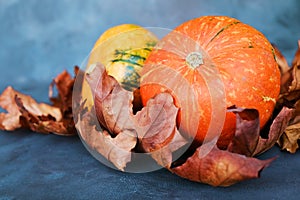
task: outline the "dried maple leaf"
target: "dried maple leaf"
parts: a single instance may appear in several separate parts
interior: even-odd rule
[[[278,64],[281,74],[281,85],[280,92],[283,93],[287,92],[291,83],[292,76],[290,72],[291,68],[290,68],[286,59],[275,44],[273,44],[276,61]]]
[[[136,124],[139,141],[138,147],[145,152],[150,153],[153,158],[162,166],[168,168],[171,166],[173,160],[172,153],[183,146],[188,142],[179,132],[176,127],[176,120],[178,109],[174,104],[173,99],[170,94],[162,93],[157,95],[154,99],[150,99],[145,107],[135,115],[134,120],[135,124]]]
[[[45,113],[41,115],[36,115],[26,109],[22,101],[22,99],[16,96],[15,101],[21,114],[19,118],[21,126],[21,127],[26,128],[28,128],[33,131],[41,133],[54,133],[60,135],[70,135],[70,133],[66,126],[64,125],[62,121],[58,121],[51,115],[50,114],[46,115],[46,113]],[[55,107],[51,107],[50,109],[57,108]],[[32,103],[31,106],[33,105]]]
[[[78,114],[78,121],[76,126],[80,133],[80,135],[83,140],[92,150],[97,152],[101,154],[105,158],[113,164],[118,169],[123,171],[127,163],[131,161],[131,151],[136,145],[137,140],[136,135],[132,135],[132,133],[126,130],[120,132],[117,136],[113,138],[107,131],[102,129],[99,124],[95,120],[95,114],[93,109],[92,111],[84,113],[81,117],[81,114]]]
[[[160,149],[167,144],[173,139],[175,132],[176,126],[176,118],[178,110],[174,105],[172,97],[169,95],[162,94],[157,95],[155,99],[151,99],[147,102],[147,106],[137,113],[134,119],[137,129],[138,136],[140,139],[139,141],[142,148],[147,152],[152,152]]]
[[[299,138],[300,140],[300,125],[299,123],[297,124],[291,125],[287,127],[284,133],[278,141],[278,144],[282,147],[280,148],[285,149],[288,151],[292,153],[295,153],[298,148],[299,148],[298,143]]]
[[[171,141],[164,146],[162,146],[154,151],[151,152],[151,155],[154,160],[161,166],[166,167],[164,168],[170,169],[173,162],[174,161],[179,157],[186,151],[188,146],[185,146],[187,144],[189,144],[188,140],[181,135],[177,129],[175,129],[174,137],[172,139],[172,141]],[[182,148],[183,149],[179,152],[179,154],[174,156],[173,153],[174,152],[181,148]],[[184,146],[187,148],[183,148]]]
[[[60,74],[56,77],[53,80],[49,87],[49,97],[54,106],[59,107],[61,111],[63,116],[63,120],[66,120],[74,126],[73,119],[72,107],[73,89],[76,78],[79,72],[79,67],[75,65],[74,70],[75,77],[73,77],[65,70]],[[56,87],[58,94],[56,97],[53,96],[54,92],[54,87]]]
[[[300,66],[300,40],[298,40],[298,48],[295,54],[294,58],[292,62],[292,66],[295,67],[296,66]]]
[[[277,107],[287,106],[293,108],[294,108],[294,114],[292,118],[288,123],[287,127],[282,136],[277,142],[281,148],[286,150],[292,153],[296,152],[296,149],[298,149],[298,141],[300,137],[300,130],[299,132],[300,124],[300,39],[298,42],[298,50],[296,51],[294,59],[293,59],[291,68],[281,76],[286,78],[282,83],[282,87],[283,89],[278,101],[277,102]]]
[[[90,88],[93,88],[92,93],[94,98],[96,113],[98,119],[102,126],[103,126],[114,136],[118,134],[124,129],[133,130],[134,126],[132,119],[132,109],[133,93],[128,91],[124,90],[113,77],[107,75],[105,68],[101,64],[97,64],[86,76],[86,79],[89,84]]]
[[[159,94],[153,99],[149,101],[147,105],[135,114],[133,112],[134,93],[123,89],[114,78],[106,74],[105,67],[100,64],[96,64],[90,67],[90,69],[86,75],[86,79],[92,89],[92,94],[94,98],[96,115],[104,131],[100,131],[100,134],[105,134],[105,137],[118,138],[120,133],[124,134],[124,132],[132,138],[135,134],[136,142],[136,149],[152,154],[152,156],[156,158],[158,163],[164,166],[169,166],[171,163],[171,153],[186,142],[176,129],[176,118],[178,110],[173,103],[173,99],[169,94],[165,93]],[[122,165],[115,165],[118,161],[113,159],[119,158],[117,156],[108,158],[102,148],[98,151],[117,167],[123,170],[130,154],[127,154],[126,161],[122,162]],[[117,145],[122,145],[125,141],[118,140],[119,144]],[[94,145],[93,141],[87,140],[88,144]]]
[[[277,142],[281,148],[282,149],[284,149],[291,153],[295,153],[298,148],[299,148],[298,143],[299,138],[300,140],[300,100],[298,100],[294,105],[294,115],[292,119],[290,120],[288,125],[284,131],[284,132]]]
[[[279,98],[278,103],[283,104],[287,103],[287,102],[291,103],[295,103],[296,101],[300,99],[300,40],[298,41],[299,46],[292,63],[292,65],[289,70],[282,74],[282,77],[289,77],[287,81],[282,81],[281,84],[281,88],[285,88],[286,89],[282,90]]]
[[[3,92],[0,97],[0,106],[8,112],[6,113],[0,113],[0,126],[2,130],[7,130],[11,131],[21,127],[20,118],[22,115],[22,110],[26,110],[36,116],[44,116],[44,117],[48,116],[52,120],[56,120],[58,121],[62,119],[62,116],[59,108],[54,107],[43,103],[37,103],[33,98],[29,96],[16,91],[11,87],[7,87]]]
[[[55,105],[50,105],[43,103],[38,103],[31,97],[16,91],[11,87],[7,87],[1,95],[0,98],[0,106],[8,112],[6,113],[0,113],[0,129],[12,131],[18,128],[28,128],[35,132],[46,133],[53,133],[67,136],[76,134],[72,113],[72,89],[75,78],[74,79],[65,71],[55,78],[49,89],[49,94]],[[52,97],[54,83],[57,87],[58,93],[58,97]],[[75,67],[75,72],[78,73],[78,67]]]
[[[280,69],[281,75],[285,74],[288,70],[289,71],[290,68],[286,59],[275,44],[272,44],[274,49],[275,57],[276,61],[278,64]]]
[[[254,178],[258,178],[260,171],[269,165],[274,159],[274,158],[267,160],[262,161],[255,158],[250,158],[240,154],[232,153],[228,151],[220,150],[215,146],[206,156],[200,156],[200,151],[201,149],[205,151],[205,148],[211,149],[210,144],[205,144],[197,148],[193,155],[186,160],[182,165],[172,168],[171,171],[178,175],[182,177],[190,180],[208,184],[214,186],[229,186],[235,183],[245,180]]]
[[[286,108],[288,107],[283,107],[279,114],[273,120],[267,135],[268,138],[261,137],[261,134],[259,120],[259,114],[257,110],[253,109],[247,109],[237,108],[229,109],[229,111],[236,113],[237,122],[236,125],[236,130],[235,135],[231,142],[228,146],[228,151],[252,157],[261,153],[271,148],[276,142],[283,133],[292,117],[294,113],[294,109]]]

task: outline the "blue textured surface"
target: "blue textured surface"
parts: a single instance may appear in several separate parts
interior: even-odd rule
[[[297,47],[297,41],[300,37],[300,0],[273,0],[261,1],[257,0],[247,1],[234,0],[228,1],[164,0],[134,0],[126,1],[116,0],[112,1],[102,0],[93,1],[67,0],[54,1],[50,0],[0,0],[0,88],[1,92],[7,85],[14,85],[17,89],[32,95],[40,101],[47,101],[47,85],[51,79],[64,69],[72,70],[73,66],[82,62],[88,54],[98,36],[109,27],[123,23],[134,23],[145,26],[172,28],[187,20],[204,15],[226,15],[234,17],[253,26],[265,34],[271,42],[276,43],[286,56],[291,60]],[[267,158],[279,155],[279,157],[270,167],[263,171],[260,179],[242,182],[229,188],[216,188],[184,180],[164,170],[142,174],[126,174],[107,168],[93,158],[82,145],[78,137],[66,138],[53,135],[42,135],[24,131],[0,132],[0,200],[9,199],[126,199],[134,198],[153,199],[181,199],[185,198],[202,199],[263,199],[297,199],[300,183],[300,156],[299,152],[294,155],[282,152],[276,147],[260,157]]]

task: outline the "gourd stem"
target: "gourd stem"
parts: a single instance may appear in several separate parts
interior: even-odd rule
[[[186,60],[186,62],[188,65],[189,66],[194,69],[195,69],[201,65],[204,64],[203,59],[203,57],[201,53],[199,52],[191,52],[191,53],[187,55]]]

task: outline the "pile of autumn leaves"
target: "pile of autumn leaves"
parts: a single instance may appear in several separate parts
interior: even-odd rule
[[[265,130],[259,131],[259,113],[253,109],[230,108],[237,116],[237,130],[234,138],[227,149],[212,148],[211,152],[204,158],[198,158],[199,148],[190,153],[188,157],[181,157],[178,162],[172,162],[172,152],[185,142],[176,129],[175,120],[168,122],[168,127],[173,127],[173,130],[162,127],[154,127],[159,128],[167,135],[171,134],[176,143],[172,143],[163,151],[158,150],[164,144],[156,143],[158,135],[151,135],[144,139],[144,134],[129,138],[130,134],[118,134],[125,131],[117,128],[116,123],[111,127],[109,123],[109,117],[104,109],[106,99],[111,98],[110,93],[114,90],[118,95],[117,102],[127,104],[119,111],[126,109],[133,109],[131,100],[134,94],[122,89],[115,80],[104,72],[93,72],[101,76],[106,86],[100,88],[95,96],[98,103],[95,111],[103,130],[102,135],[88,120],[93,118],[86,112],[84,99],[77,107],[81,110],[78,115],[74,115],[77,111],[72,110],[72,95],[76,76],[82,72],[75,66],[75,77],[64,71],[53,80],[49,88],[49,97],[52,104],[38,103],[31,97],[15,90],[11,87],[7,87],[0,96],[0,106],[8,112],[0,113],[0,129],[11,131],[20,128],[25,128],[33,131],[47,134],[52,133],[65,136],[78,135],[75,128],[76,124],[87,125],[89,135],[81,135],[88,145],[108,159],[119,169],[123,170],[131,160],[131,150],[138,149],[152,153],[152,157],[161,165],[180,176],[191,180],[205,183],[216,186],[227,186],[243,180],[259,177],[259,172],[270,163],[273,159],[262,161],[253,157],[271,148],[276,143],[284,150],[295,153],[298,148],[298,141],[300,137],[300,40],[299,46],[291,66],[288,66],[287,61],[275,46],[275,52],[277,61],[281,71],[281,92],[273,116]],[[131,129],[136,127],[140,123],[144,123],[142,118],[146,112],[149,116],[156,105],[163,105],[169,112],[169,119],[176,118],[177,110],[172,101],[166,94],[160,94],[138,113],[131,115],[133,123]],[[111,146],[121,142],[128,151],[121,152]],[[94,80],[90,78],[89,82],[91,87],[97,87]],[[221,162],[226,165],[224,169],[215,168]],[[113,153],[113,160],[105,155]],[[110,141],[105,143],[109,148],[103,146],[103,140]],[[57,96],[53,96],[56,87]],[[124,115],[123,119],[127,119],[126,111]]]

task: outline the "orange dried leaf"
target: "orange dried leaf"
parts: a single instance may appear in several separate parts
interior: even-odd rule
[[[49,97],[54,106],[59,107],[62,113],[64,118],[68,117],[70,118],[72,114],[72,98],[73,88],[75,80],[76,75],[79,73],[79,67],[75,65],[74,70],[75,77],[73,77],[65,70],[56,77],[54,78],[49,87]],[[59,95],[55,97],[53,96],[55,86]]]
[[[62,118],[61,112],[58,108],[42,103],[37,103],[33,98],[29,96],[16,91],[11,87],[7,87],[1,95],[0,98],[0,106],[8,112],[6,113],[1,113],[0,126],[2,130],[7,130],[11,131],[21,127],[20,117],[24,117],[21,110],[25,110],[25,109],[33,115],[38,116],[49,116],[53,120],[60,121]],[[20,104],[16,103],[22,101],[22,106]]]
[[[66,136],[74,134],[72,133],[71,133],[63,123],[62,121],[56,121],[56,119],[50,115],[35,115],[27,110],[24,105],[21,98],[16,97],[15,100],[18,107],[21,113],[20,120],[21,127],[28,128],[33,131],[41,133],[52,133],[60,135],[64,135]]]
[[[31,97],[16,91],[11,87],[9,87],[4,91],[0,97],[0,106],[5,109],[8,113],[0,113],[0,129],[13,131],[18,128],[27,128],[33,131],[43,133],[55,133],[55,134],[67,136],[76,134],[72,112],[72,90],[75,78],[73,78],[65,71],[57,76],[49,88],[49,95],[54,104],[55,105],[50,105],[43,103],[38,103]],[[53,97],[53,86],[56,85],[58,92],[58,97]],[[78,67],[75,67],[75,73],[78,73]]]
[[[194,181],[208,184],[214,186],[229,186],[238,182],[245,180],[254,178],[258,178],[260,171],[269,165],[274,159],[264,160],[264,161],[254,158],[250,158],[243,155],[238,154],[227,151],[219,150],[216,146],[204,157],[200,156],[200,149],[211,148],[210,145],[212,144],[205,144],[200,147],[198,147],[194,154],[185,161],[182,165],[175,167],[171,169],[174,173],[184,178]]]

